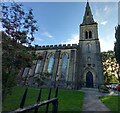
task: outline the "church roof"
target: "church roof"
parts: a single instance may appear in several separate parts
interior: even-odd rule
[[[93,17],[90,7],[89,2],[87,2],[86,7],[86,8],[84,16],[82,25],[91,24],[92,24],[96,23],[93,18]]]

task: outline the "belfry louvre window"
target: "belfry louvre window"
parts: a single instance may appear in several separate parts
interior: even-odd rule
[[[85,38],[88,39],[88,32],[86,30],[85,34]]]
[[[90,38],[88,39],[92,38],[92,32],[90,31],[86,31],[85,34],[85,39],[87,39]]]
[[[92,33],[93,32],[89,31],[89,38],[92,38]]]

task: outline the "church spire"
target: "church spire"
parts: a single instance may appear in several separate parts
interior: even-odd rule
[[[87,0],[86,8],[83,20],[83,23],[81,24],[91,24],[95,23],[93,17],[89,4],[89,2]]]

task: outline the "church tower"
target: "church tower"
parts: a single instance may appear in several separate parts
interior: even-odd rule
[[[89,87],[89,88],[93,87],[97,87],[102,84],[104,83],[103,71],[101,55],[100,50],[100,44],[98,36],[98,26],[97,22],[95,22],[93,17],[91,9],[89,5],[89,2],[87,2],[82,24],[80,24],[80,33],[79,40],[78,57],[78,77],[77,79],[78,89],[80,86],[85,87]]]

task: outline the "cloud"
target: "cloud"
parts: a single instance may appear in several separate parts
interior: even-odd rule
[[[105,4],[101,6],[100,4],[97,8],[97,4],[94,8],[94,13],[95,11],[94,15],[97,23],[98,21],[99,25],[98,23],[99,27],[100,28],[98,28],[100,32],[99,33],[99,38],[101,46],[101,51],[104,51],[113,50],[114,46],[114,38],[115,40],[114,36],[115,38],[114,34],[115,36],[114,28],[117,22],[117,3],[113,3],[107,2],[109,3],[105,3]],[[111,17],[111,14],[115,14],[113,15]],[[101,7],[103,8],[100,8]],[[101,15],[102,14],[104,15]],[[108,24],[109,23],[111,24]]]
[[[105,3],[102,7],[101,5],[97,7],[98,2],[97,4],[96,2],[96,6],[94,8],[94,16],[95,22],[96,20],[99,24],[104,25],[105,25],[109,22],[105,20],[109,20],[110,23],[111,19],[111,14],[114,13],[115,13],[116,16],[117,8],[117,3],[112,3],[108,2],[110,3]],[[101,15],[101,12],[103,12],[103,15]]]
[[[35,38],[36,41],[45,41],[43,39],[39,38]]]
[[[113,50],[114,46],[114,32],[112,36],[110,35],[109,37],[109,35],[104,38],[101,37],[99,38],[100,42],[101,51],[104,51]],[[69,38],[65,41],[60,42],[63,44],[78,44],[79,42],[79,35],[75,34],[77,35],[74,35],[70,38]]]
[[[113,37],[115,36],[110,36],[112,35],[108,36],[110,35],[106,36],[105,38],[101,38],[100,36],[99,40],[100,40],[101,51],[106,51],[115,49],[114,48],[114,38]]]
[[[53,38],[53,36],[48,32],[43,32],[41,35],[48,38]]]
[[[106,11],[108,11],[109,10],[107,5],[106,5],[103,10]]]
[[[106,25],[108,22],[109,21],[104,21],[99,24],[103,25]]]
[[[37,38],[35,35],[35,40],[33,41],[33,45],[37,45],[35,44],[40,45],[40,42],[41,44],[44,40],[37,36]]]
[[[79,43],[79,35],[77,34],[78,35],[73,35],[65,41],[60,42],[63,44],[75,44]]]

